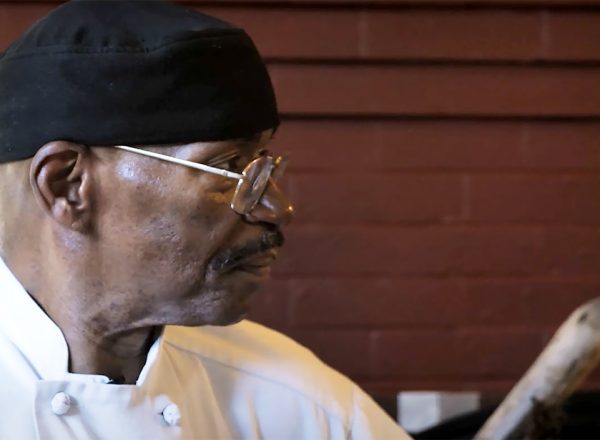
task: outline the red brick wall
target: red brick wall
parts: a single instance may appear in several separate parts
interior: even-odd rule
[[[388,0],[359,1],[343,0],[186,1],[248,29],[270,65],[284,121],[275,143],[294,157],[285,185],[297,206],[296,224],[289,228],[287,249],[277,267],[274,280],[256,300],[254,318],[296,337],[330,363],[372,391],[385,392],[424,388],[506,390],[519,378],[563,319],[581,302],[600,294],[600,0],[442,0],[422,1]],[[0,2],[0,48],[58,2]],[[600,385],[600,373],[589,384]]]

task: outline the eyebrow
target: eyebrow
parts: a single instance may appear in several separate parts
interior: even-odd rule
[[[237,156],[238,156],[238,152],[234,151],[229,151],[229,152],[218,155],[206,161],[206,165],[213,166],[218,165],[224,162]]]

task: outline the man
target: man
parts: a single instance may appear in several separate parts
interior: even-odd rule
[[[272,330],[244,321],[249,297],[269,275],[269,268],[283,242],[282,228],[291,220],[292,207],[275,182],[285,163],[267,150],[278,122],[274,96],[266,70],[249,37],[241,30],[219,20],[161,1],[74,1],[60,6],[11,45],[0,61],[0,180],[2,184],[0,237],[0,439],[62,439],[259,438],[278,439],[405,438],[404,432],[349,380],[322,364],[307,350]]]

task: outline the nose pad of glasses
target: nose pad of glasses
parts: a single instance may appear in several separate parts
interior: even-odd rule
[[[278,181],[284,173],[287,167],[289,160],[289,156],[286,152],[283,155],[278,157],[275,161],[273,170],[271,174],[271,178],[275,181]]]

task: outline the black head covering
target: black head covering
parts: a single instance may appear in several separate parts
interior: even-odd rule
[[[230,139],[248,136],[278,125],[275,99],[268,73],[250,38],[244,31],[215,18],[160,0],[111,1],[107,0],[74,0],[59,7],[34,25],[11,45],[0,60],[0,162],[18,160],[33,156],[42,145],[53,140],[68,140],[89,145],[156,144]]]

